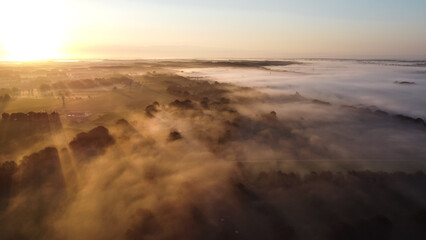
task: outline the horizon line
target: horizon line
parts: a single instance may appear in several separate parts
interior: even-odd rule
[[[148,58],[128,58],[122,57],[124,58],[54,58],[50,59],[28,60],[14,60],[0,59],[0,62],[19,63],[42,62],[73,62],[82,61],[80,62],[89,61],[133,61],[166,60],[170,61],[171,60],[180,61],[184,60],[203,61],[245,61],[256,60],[271,61],[306,60],[324,60],[347,61],[391,61],[400,62],[426,62],[426,57],[422,59],[408,58],[353,58],[331,57],[307,57],[285,58],[279,58],[247,57],[239,58],[241,57],[225,58],[218,58],[196,57],[182,57],[178,58],[174,57]]]

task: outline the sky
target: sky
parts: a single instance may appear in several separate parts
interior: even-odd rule
[[[426,59],[426,0],[359,0],[355,1],[327,0],[219,0],[212,1],[190,0],[55,0],[0,0],[0,59],[19,60],[32,60],[48,58],[251,58],[381,58]]]

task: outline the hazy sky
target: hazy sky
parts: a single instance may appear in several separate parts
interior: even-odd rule
[[[49,52],[52,57],[73,58],[89,57],[96,58],[186,58],[191,57],[210,58],[267,57],[273,58],[306,57],[426,58],[426,0],[361,0],[353,1],[331,0],[220,0],[209,1],[193,0],[96,0],[89,1],[77,0],[0,0],[0,56],[13,55],[20,56],[32,51],[34,56]]]

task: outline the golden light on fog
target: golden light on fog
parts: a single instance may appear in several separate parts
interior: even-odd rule
[[[1,3],[0,18],[1,23],[0,34],[0,47],[3,53],[5,60],[16,61],[28,61],[59,58],[61,57],[60,49],[63,45],[66,26],[66,18],[64,12],[65,9],[53,1],[33,1],[19,0],[17,1],[9,1]]]

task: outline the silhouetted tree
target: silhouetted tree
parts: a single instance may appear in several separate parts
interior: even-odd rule
[[[103,126],[99,126],[87,132],[82,132],[77,135],[69,144],[71,148],[75,154],[82,158],[90,158],[105,153],[107,147],[114,144],[115,142],[114,138],[109,134],[109,130]]]

